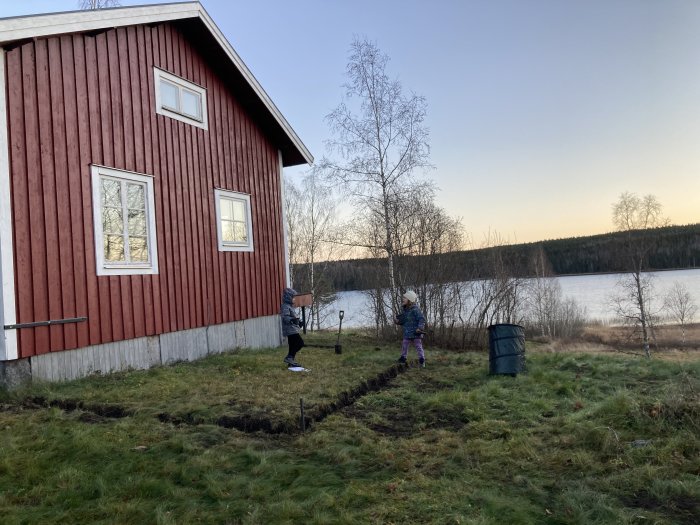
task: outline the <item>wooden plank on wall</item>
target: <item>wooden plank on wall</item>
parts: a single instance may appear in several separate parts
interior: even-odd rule
[[[223,155],[222,163],[221,185],[222,189],[240,191],[237,184],[234,180],[234,173],[232,163],[232,149],[230,137],[231,135],[230,129],[231,123],[235,118],[231,110],[230,98],[225,96],[223,89],[220,93],[220,108],[222,120],[220,129]],[[226,265],[225,268],[225,279],[226,301],[224,310],[225,316],[225,321],[236,319],[236,304],[244,299],[238,288],[238,282],[234,279],[232,275],[238,262],[238,252],[229,252],[227,251],[223,253]]]
[[[260,192],[255,153],[257,149],[257,138],[253,132],[253,126],[249,124],[250,139],[249,164],[251,188],[251,192],[255,197],[255,208],[253,211],[255,218],[254,222],[257,233],[256,243],[260,242],[265,220],[261,192]],[[262,299],[262,280],[253,278],[254,288],[254,298],[251,318],[257,316]],[[257,248],[251,254],[252,264],[252,268],[259,269],[261,264],[261,250]]]
[[[53,199],[56,212],[56,221],[57,237],[48,240],[50,244],[56,243],[57,259],[49,258],[49,275],[50,281],[56,280],[55,292],[58,296],[56,303],[61,305],[52,314],[52,319],[75,318],[75,287],[73,258],[74,251],[72,235],[72,221],[70,203],[70,187],[68,173],[67,146],[64,86],[64,77],[73,74],[62,63],[61,41],[57,37],[48,40],[50,100],[52,131],[54,187]],[[52,344],[52,350],[58,350],[77,347],[76,325],[72,323],[50,328],[56,335],[57,345]]]
[[[244,264],[242,256],[240,252],[234,252],[230,254],[232,264],[231,268],[227,268],[227,279],[231,280],[231,289],[235,299],[233,306],[233,319],[240,320],[246,317],[246,303],[249,296],[247,292],[247,284],[242,277],[242,273],[244,270]],[[236,153],[233,159],[235,163],[231,168],[232,172],[232,179],[230,183],[232,188],[239,192],[246,193],[247,191],[244,180],[245,171],[241,163],[240,115],[237,111],[235,101],[231,103],[231,117],[228,121],[227,137]],[[222,100],[226,100],[224,88],[222,90]]]
[[[261,247],[261,254],[264,260],[263,267],[266,275],[273,276],[272,269],[271,259],[274,248],[272,238],[272,224],[274,204],[271,199],[271,188],[270,184],[272,175],[268,168],[267,157],[267,149],[263,138],[261,135],[258,141],[258,154],[259,176],[265,211],[264,215],[265,219],[264,240]],[[271,292],[272,286],[271,279],[263,280],[263,296],[259,311],[261,315],[269,315],[272,301]]]
[[[88,317],[87,278],[85,259],[86,245],[92,238],[85,238],[83,208],[83,187],[81,175],[81,163],[80,154],[81,140],[78,105],[84,102],[77,98],[77,79],[78,71],[82,63],[76,55],[74,47],[75,38],[71,36],[64,36],[60,38],[61,60],[63,67],[63,102],[65,118],[67,188],[70,213],[70,237],[72,241],[72,264],[68,277],[72,282],[72,307],[63,313],[67,317]],[[75,348],[89,345],[89,324],[84,322],[66,328],[66,345],[70,347],[69,340],[72,336],[71,331],[75,330]]]
[[[183,218],[184,234],[186,240],[183,244],[184,252],[184,260],[186,269],[185,282],[188,300],[185,316],[185,328],[189,329],[196,326],[196,314],[198,307],[197,289],[196,284],[194,251],[198,241],[193,234],[193,224],[195,220],[193,196],[193,180],[191,152],[191,136],[193,127],[186,124],[178,125],[179,137],[178,145],[181,171],[182,203],[181,213]],[[183,48],[184,44],[178,32],[171,30],[171,36],[173,48],[173,72],[183,78],[188,79]]]
[[[280,191],[280,180],[278,151],[272,145],[268,145],[269,153],[268,152],[269,171],[271,179],[272,197],[273,221],[274,219],[272,235],[275,251],[271,274],[277,277],[271,281],[274,283],[273,294],[274,302],[268,315],[273,315],[278,311],[281,292],[285,273],[284,262],[284,248],[283,225],[281,204]]]
[[[206,303],[205,296],[204,280],[202,255],[203,251],[203,236],[201,230],[201,223],[204,212],[202,207],[201,188],[201,182],[203,175],[200,171],[200,158],[202,153],[199,149],[199,137],[205,132],[200,128],[190,127],[188,134],[188,169],[190,176],[190,192],[194,195],[190,196],[192,220],[191,226],[194,242],[192,247],[193,273],[195,296],[194,327],[204,326],[205,322],[204,308]],[[194,66],[192,46],[180,35],[180,49],[181,63],[185,63],[184,74],[185,78],[197,84],[202,85]]]
[[[221,293],[219,285],[219,257],[218,250],[216,217],[214,195],[214,182],[212,154],[212,143],[213,139],[203,140],[205,184],[204,189],[205,208],[204,233],[207,243],[207,249],[205,255],[208,264],[207,273],[209,291],[208,318],[208,324],[217,324],[220,317],[220,301]],[[208,86],[208,105],[213,103],[214,82],[211,74],[202,63],[200,66],[202,70],[202,83]],[[210,130],[207,138],[213,135],[211,118],[209,122]]]
[[[214,188],[224,188],[226,183],[222,180],[225,173],[223,147],[223,139],[224,135],[222,117],[222,86],[220,82],[215,80],[212,98],[212,104],[215,118],[210,119],[210,125],[215,126],[212,130],[212,154],[213,158],[212,163]],[[217,275],[219,281],[217,288],[220,298],[217,304],[217,324],[222,323],[229,319],[228,304],[230,289],[229,285],[230,271],[230,260],[227,253],[218,251],[217,245],[215,256],[218,261],[219,271]],[[213,231],[214,239],[218,239],[216,231]]]
[[[26,97],[34,92],[33,44],[26,44],[6,53],[8,92],[7,100],[8,108],[8,117],[9,155],[12,198],[12,208],[14,215],[14,230],[15,283],[18,323],[34,317],[34,285],[32,281],[31,218],[28,186],[29,165],[32,161],[31,151],[37,148],[30,149],[27,144],[27,125],[32,126],[30,113],[23,111]],[[35,354],[35,331],[20,331],[18,333],[19,356],[24,357]],[[28,107],[34,107],[37,100],[33,99],[34,104]],[[24,124],[27,118],[31,121]],[[30,69],[25,72],[24,68]]]
[[[96,87],[99,94],[99,111],[96,118],[97,129],[101,131],[101,149],[100,160],[95,160],[96,163],[108,166],[116,166],[116,161],[114,129],[119,124],[115,120],[112,108],[112,73],[109,62],[108,33],[102,33],[95,37],[98,80]],[[103,342],[109,342],[123,339],[123,326],[121,318],[121,288],[119,279],[112,276],[102,276],[98,278],[100,290],[100,305],[106,305],[108,326],[103,330]]]
[[[136,128],[136,121],[141,121],[140,117],[137,117],[138,98],[134,98],[133,91],[138,84],[138,73],[135,77],[131,75],[135,69],[132,63],[136,52],[135,46],[136,42],[130,40],[130,35],[135,36],[133,32],[129,33],[128,28],[121,27],[116,30],[117,43],[120,59],[119,79],[123,102],[122,107],[122,114],[124,145],[124,161],[123,168],[129,171],[138,171],[136,158],[137,142],[142,141],[143,126]],[[130,339],[145,336],[143,277],[139,274],[121,278],[122,289],[125,338]],[[141,135],[140,140],[136,135]]]
[[[108,146],[102,145],[105,138],[105,124],[102,118],[102,110],[106,103],[102,101],[100,86],[105,84],[108,75],[104,62],[98,60],[98,49],[100,41],[105,39],[104,33],[93,37],[85,37],[83,41],[85,50],[86,87],[87,112],[89,119],[88,147],[82,148],[88,150],[87,165],[82,166],[82,177],[89,181],[90,163],[105,164],[109,162],[106,158],[105,151]],[[90,270],[89,285],[98,300],[90,302],[90,311],[89,320],[92,345],[113,341],[111,306],[109,288],[109,280],[103,277],[98,279],[96,273],[96,263],[94,249],[89,249],[86,258]],[[94,245],[94,232],[92,223],[89,219],[93,210],[91,181],[83,184],[87,187],[83,195],[83,207],[86,220],[86,233],[91,241]],[[95,302],[99,305],[95,308]]]
[[[128,87],[128,67],[123,46],[124,38],[124,27],[108,32],[107,44],[109,53],[110,81],[110,91],[113,97],[112,108],[112,117],[115,148],[115,168],[128,169],[129,163],[133,162],[133,134],[129,129],[132,125],[129,118],[130,104],[130,91]],[[121,304],[118,310],[124,335],[118,339],[130,339],[135,336],[133,307],[134,281],[132,276],[120,276],[114,282],[120,289]]]
[[[177,329],[176,293],[174,271],[173,225],[170,219],[170,183],[171,179],[166,146],[166,116],[155,115],[155,128],[158,147],[156,151],[157,157],[154,161],[154,167],[157,171],[162,205],[160,216],[162,216],[164,245],[160,257],[164,264],[161,271],[163,277],[161,289],[161,297],[164,305],[163,312],[164,317],[163,332],[172,331]],[[162,37],[162,27],[158,26],[147,31],[146,37],[151,39],[152,45],[148,48],[152,54],[152,62],[151,66],[164,67],[161,60],[161,56],[165,57],[165,43]]]
[[[146,66],[146,52],[143,26],[128,27],[130,47],[130,75],[132,79],[132,99],[134,103],[134,126],[135,130],[136,170],[148,174],[154,174],[153,167],[152,152],[151,121],[149,114],[156,111],[150,104],[149,86],[152,75]],[[159,275],[142,277],[143,295],[143,312],[144,320],[143,331],[145,335],[154,335],[159,322],[161,315],[160,294],[158,290]],[[162,232],[162,222],[157,219],[156,231]],[[154,183],[154,188],[158,185]]]
[[[143,173],[149,173],[146,169],[145,161],[146,127],[144,123],[146,119],[143,110],[142,101],[143,95],[142,84],[148,77],[142,78],[139,66],[139,56],[142,50],[139,46],[136,26],[126,27],[126,40],[128,44],[127,50],[128,54],[130,94],[131,98],[131,113],[133,121],[133,131],[132,141],[134,153],[134,170]],[[153,301],[152,283],[154,279],[152,275],[142,276],[134,276],[134,315],[135,337],[142,337],[153,332],[155,308]]]
[[[255,296],[256,280],[252,274],[251,252],[247,252],[240,254],[243,261],[243,265],[245,272],[243,279],[246,291],[245,304],[245,319],[253,317]],[[243,157],[243,171],[242,184],[246,193],[252,193],[251,175],[249,155],[250,147],[250,138],[248,134],[247,118],[243,118],[239,119],[240,127],[240,134],[242,143],[241,150]],[[257,222],[256,212],[257,206],[251,205],[252,221]]]
[[[261,244],[261,255],[263,259],[263,266],[265,275],[272,276],[272,271],[271,258],[274,248],[272,241],[272,221],[271,192],[270,181],[271,175],[268,168],[266,150],[263,140],[258,140],[258,156],[259,178],[263,200],[263,204],[265,211],[264,240]],[[260,306],[260,315],[269,315],[272,301],[271,292],[272,285],[270,279],[263,282],[264,289],[263,300]]]
[[[156,207],[162,200],[162,172],[160,166],[160,151],[158,145],[158,133],[157,116],[155,112],[155,84],[150,80],[153,73],[153,51],[152,30],[139,26],[138,31],[139,37],[143,39],[143,46],[139,41],[139,49],[143,54],[143,60],[140,59],[142,80],[142,104],[145,117],[144,122],[151,132],[145,136],[150,141],[147,150],[146,162],[150,162],[148,173],[158,174],[154,181]],[[161,212],[156,214],[156,227],[161,234],[158,237],[159,273],[153,280],[153,300],[155,307],[155,315],[154,334],[163,333],[169,325],[169,317],[168,308],[164,304],[164,298],[167,293],[167,270],[169,266],[165,258],[165,248],[163,210],[161,206]]]
[[[92,211],[92,191],[89,166],[92,159],[92,140],[99,140],[99,134],[91,135],[91,125],[90,120],[94,118],[95,110],[94,102],[88,94],[86,38],[79,36],[73,36],[73,55],[75,63],[75,85],[78,150],[78,157],[77,166],[72,166],[80,180],[80,198],[82,210],[83,262],[83,269],[85,277],[83,309],[78,309],[78,314],[86,316],[89,320],[78,329],[78,342],[82,346],[101,342],[100,331],[100,315],[99,290],[97,283],[95,256],[95,240],[92,222],[90,218]],[[82,344],[82,330],[87,330],[88,343]],[[75,233],[80,236],[80,231]]]
[[[203,326],[203,316],[202,311],[203,301],[201,261],[200,256],[200,248],[202,240],[199,230],[199,226],[200,218],[202,213],[199,195],[199,181],[200,175],[196,159],[198,155],[196,148],[197,144],[197,136],[199,132],[199,128],[191,127],[187,134],[187,162],[190,186],[189,186],[191,214],[192,219],[191,226],[191,234],[193,241],[192,246],[193,280],[195,296],[195,307],[192,313],[194,314],[192,326],[196,327]]]
[[[283,190],[281,159],[279,151],[272,151],[272,160],[274,168],[275,208],[277,216],[275,223],[278,249],[276,278],[277,288],[276,297],[279,302],[281,296],[282,290],[286,286],[287,264],[286,248],[285,244],[286,238],[284,230],[285,224],[284,210],[282,203],[284,198],[282,194]],[[271,312],[276,313],[276,309]]]
[[[39,318],[34,320],[60,319],[62,310],[61,287],[61,280],[60,269],[56,266],[60,264],[59,241],[59,224],[56,197],[56,181],[54,169],[54,155],[51,106],[51,85],[49,67],[49,49],[47,40],[37,40],[36,47],[37,82],[39,125],[39,137],[41,165],[41,191],[43,198],[44,224],[33,224],[33,228],[41,229],[45,233],[44,246],[40,246],[33,242],[33,247],[42,252],[47,271],[48,316],[43,319]],[[50,348],[38,348],[39,352],[59,349],[64,345],[63,332],[61,326],[49,326]]]

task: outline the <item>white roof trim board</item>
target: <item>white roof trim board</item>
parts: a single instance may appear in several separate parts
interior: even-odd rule
[[[22,40],[61,34],[91,31],[100,29],[195,18],[200,19],[256,94],[309,165],[313,162],[313,157],[278,109],[199,2],[184,2],[178,3],[66,12],[0,19],[0,45]]]

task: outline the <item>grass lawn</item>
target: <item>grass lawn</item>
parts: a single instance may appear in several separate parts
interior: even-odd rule
[[[528,372],[515,377],[489,376],[486,353],[454,353],[428,348],[428,368],[397,371],[398,344],[384,347],[352,334],[344,337],[341,356],[328,349],[305,348],[298,356],[309,373],[289,373],[282,365],[283,349],[244,351],[212,357],[199,362],[30,388],[2,396],[0,408],[0,522],[4,524],[99,523],[111,524],[432,523],[513,524],[522,523],[697,524],[700,520],[700,355],[684,354],[684,359],[643,359],[622,355],[549,353],[528,349]],[[308,431],[299,431],[299,399],[304,398]]]

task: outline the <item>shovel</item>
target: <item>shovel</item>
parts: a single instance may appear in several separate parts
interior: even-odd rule
[[[334,348],[336,354],[342,354],[342,347],[340,344],[340,338],[342,327],[342,321],[344,317],[344,311],[340,309],[339,313],[339,317],[340,321],[336,344],[335,345],[313,344],[305,344],[306,347],[323,348]]]

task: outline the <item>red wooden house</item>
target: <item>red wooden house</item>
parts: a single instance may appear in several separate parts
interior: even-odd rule
[[[0,265],[2,288],[0,313],[5,334],[0,340],[0,385],[28,379],[59,380],[128,368],[140,368],[199,357],[239,347],[275,346],[281,343],[278,313],[281,292],[288,278],[281,177],[283,167],[312,162],[312,156],[199,3],[190,2],[0,19]]]

